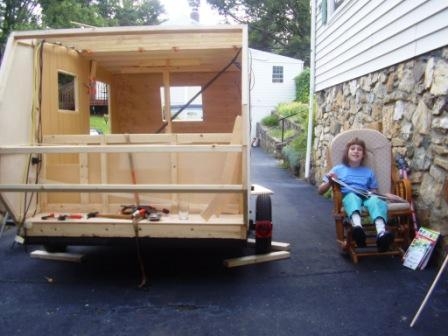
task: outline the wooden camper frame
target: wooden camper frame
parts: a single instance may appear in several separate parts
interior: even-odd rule
[[[170,210],[157,223],[144,218],[138,221],[139,237],[161,238],[226,239],[246,241],[249,227],[249,199],[251,192],[249,169],[249,114],[248,97],[247,26],[191,27],[158,27],[93,28],[15,33],[10,37],[0,75],[0,99],[6,103],[0,111],[1,121],[8,123],[23,123],[25,130],[15,133],[7,132],[0,137],[1,195],[9,211],[19,224],[26,243],[51,243],[61,239],[68,243],[86,240],[136,237],[132,219],[101,218],[87,218],[87,213],[97,211],[116,215],[123,204],[136,204],[138,194],[140,203]],[[135,124],[122,122],[123,98],[116,93],[121,88],[126,94],[127,85],[138,91],[139,84],[151,86],[148,76],[158,79],[154,87],[163,85],[165,93],[165,105],[170,105],[169,87],[172,79],[183,85],[192,79],[194,85],[208,85],[209,78],[218,79],[219,87],[208,98],[209,113],[203,123],[185,123],[174,125],[169,119],[162,134],[155,134],[161,114],[158,109],[143,121],[138,118],[144,109],[154,105],[141,106],[144,96],[130,96],[137,104],[127,112]],[[51,96],[53,72],[61,69],[80,75],[79,92],[95,77],[113,83],[111,100],[112,134],[89,136],[87,116],[55,115],[57,108]],[[25,84],[32,84],[24,103],[16,108],[15,102],[20,96],[16,71],[20,66],[34,74],[25,73]],[[177,214],[178,195],[190,194],[190,217],[182,221]],[[39,45],[50,64],[39,64],[45,70],[36,75],[36,50]],[[71,219],[41,218],[51,213],[78,213],[82,218]],[[41,97],[37,103],[35,95],[37,83],[41,83]],[[86,94],[81,94],[78,103],[86,109]],[[235,96],[218,95],[223,90]],[[37,118],[43,123],[36,125]]]

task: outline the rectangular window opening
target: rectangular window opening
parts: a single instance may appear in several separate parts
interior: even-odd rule
[[[162,117],[163,121],[167,121],[171,117],[173,122],[196,122],[203,121],[203,115],[202,94],[199,94],[187,107],[187,103],[200,92],[202,88],[199,86],[171,86],[169,91],[170,99],[170,108],[168,113],[165,113],[166,110],[165,105],[165,96],[164,87],[160,88],[162,108]]]
[[[73,112],[77,111],[77,94],[76,85],[77,81],[76,76],[65,72],[58,71],[58,106],[59,110],[71,111]]]
[[[90,85],[90,135],[110,134],[109,111],[109,96],[110,88],[109,84],[98,81],[92,81]]]

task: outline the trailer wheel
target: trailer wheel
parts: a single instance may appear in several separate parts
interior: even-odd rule
[[[272,234],[272,208],[270,195],[266,194],[262,194],[257,196],[256,201],[256,207],[255,240],[255,250],[256,254],[263,254],[271,252]]]

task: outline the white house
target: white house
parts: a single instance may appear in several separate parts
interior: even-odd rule
[[[378,129],[391,140],[393,155],[403,155],[411,167],[411,178],[420,225],[429,225],[443,232],[447,233],[448,199],[448,143],[446,139],[448,128],[448,0],[312,0],[311,55],[311,90],[316,94],[317,107],[314,118],[309,120],[316,120],[313,130],[314,137],[312,147],[308,144],[309,169],[313,172],[311,179],[318,183],[327,169],[327,148],[333,137],[343,130],[368,127]]]
[[[298,76],[303,70],[304,62],[301,60],[276,54],[249,48],[250,80],[251,137],[255,137],[256,125],[262,119],[270,114],[273,109],[280,103],[285,102],[289,102],[294,100],[296,91],[294,78]]]
[[[313,0],[316,10],[315,23],[315,89],[318,91],[403,61],[447,45],[448,39],[448,1],[442,0]]]

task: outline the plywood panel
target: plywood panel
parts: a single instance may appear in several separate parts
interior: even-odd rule
[[[43,56],[42,91],[42,126],[43,134],[89,134],[89,118],[90,114],[88,85],[89,81],[90,66],[90,62],[71,49],[51,44],[45,44]],[[77,106],[76,111],[71,112],[59,110],[58,101],[58,71],[63,71],[72,74],[76,77],[76,96]]]
[[[153,133],[162,125],[161,106],[160,88],[163,84],[161,74],[148,74],[144,75],[139,74],[135,75],[114,75],[111,87],[111,107],[113,111],[111,115],[112,121],[112,133]]]
[[[54,182],[63,183],[80,183],[80,166],[77,164],[61,164],[53,165],[49,164],[46,168],[46,175],[49,180]],[[46,203],[81,203],[81,197],[79,193],[47,193]]]
[[[21,45],[14,43],[10,40],[2,62],[0,84],[0,124],[2,128],[0,132],[0,142],[3,144],[27,143],[33,140],[31,118],[33,87],[33,49],[28,46]],[[26,177],[25,173],[29,158],[28,155],[9,155],[0,157],[0,183],[19,183],[26,182]],[[17,193],[4,193],[2,196],[3,200],[18,219],[24,212],[24,195]],[[35,166],[31,167],[32,172]]]
[[[112,89],[112,133],[155,133],[162,124],[160,89],[163,85],[163,79],[161,74],[141,74],[133,75],[113,75]],[[204,122],[173,122],[172,133],[230,133],[236,116],[241,114],[241,85],[239,72],[230,72],[223,74],[206,89],[202,93],[204,116]],[[171,86],[205,86],[217,73],[201,73],[191,74],[177,73],[170,76]]]
[[[241,114],[241,74],[238,72],[226,72],[221,75],[206,89],[202,93],[204,120],[203,122],[173,122],[173,133],[203,132],[216,133],[231,133],[236,116]],[[195,85],[205,86],[217,73],[202,73],[191,76],[187,74],[172,74],[172,85],[186,85],[191,81]]]

